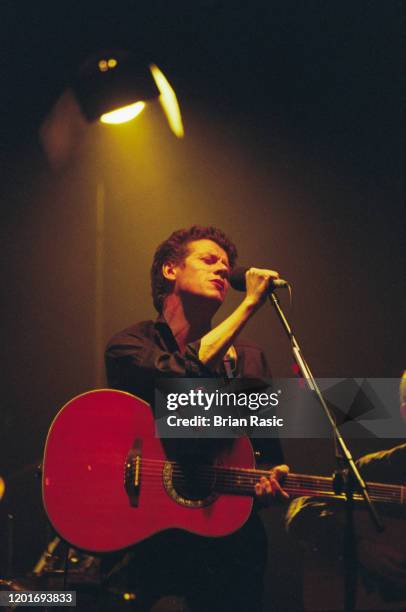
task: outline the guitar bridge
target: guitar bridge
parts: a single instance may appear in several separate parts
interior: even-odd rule
[[[140,486],[141,486],[141,464],[142,460],[141,447],[141,439],[135,439],[133,445],[126,458],[124,473],[124,487],[128,496],[129,500],[131,506],[136,507],[138,506]]]

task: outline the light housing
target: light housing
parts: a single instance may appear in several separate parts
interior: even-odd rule
[[[147,65],[136,60],[130,53],[120,50],[106,50],[93,55],[81,66],[78,76],[75,78],[72,86],[83,113],[88,121],[93,121],[98,119],[103,115],[123,107],[150,100],[158,97],[160,92],[151,75]]]
[[[77,74],[71,80],[43,121],[39,130],[40,140],[49,162],[55,168],[62,167],[69,159],[78,144],[82,139],[87,129],[87,123],[99,120],[103,124],[116,124],[130,121],[138,115],[149,102],[158,100],[163,110],[172,133],[179,138],[184,137],[184,132],[180,110],[175,92],[161,70],[155,64],[148,64],[144,57],[135,56],[124,50],[110,49],[93,54],[81,66]]]

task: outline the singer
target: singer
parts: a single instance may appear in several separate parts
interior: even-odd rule
[[[259,310],[266,300],[270,282],[279,279],[279,274],[272,270],[250,268],[245,273],[246,292],[239,306],[217,326],[212,327],[212,319],[224,301],[230,285],[230,276],[237,258],[236,247],[222,231],[213,227],[193,227],[176,231],[156,249],[151,271],[152,298],[159,318],[136,324],[115,335],[109,342],[106,352],[106,367],[109,386],[140,396],[152,405],[156,377],[222,377],[269,378],[270,374],[264,354],[258,346],[241,339],[240,335],[246,324]],[[200,610],[261,610],[262,578],[266,560],[266,544],[262,523],[254,512],[244,526],[230,537],[207,539],[176,532],[159,535],[137,545],[127,570],[135,574],[135,586],[143,609]],[[279,481],[288,470],[286,465],[274,467],[270,479],[263,478],[254,486],[257,497],[263,500],[275,496],[287,497]],[[282,460],[279,440],[260,440],[261,460],[275,465]],[[196,440],[193,448],[187,445],[190,440],[178,440],[178,454],[192,462],[197,460]],[[211,445],[221,446],[223,440],[210,440]],[[109,575],[116,573],[113,566]]]

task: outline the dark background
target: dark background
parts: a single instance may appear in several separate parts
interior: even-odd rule
[[[106,195],[105,253],[103,266],[102,331],[104,340],[134,321],[154,316],[149,299],[149,265],[156,245],[175,229],[196,223],[219,225],[238,243],[241,264],[275,268],[293,284],[293,308],[282,298],[314,375],[334,377],[399,377],[405,367],[403,323],[405,251],[404,246],[402,93],[401,2],[259,2],[241,6],[231,2],[195,1],[188,3],[175,2],[53,3],[4,2],[1,20],[1,189],[3,287],[2,370],[4,376],[0,423],[1,472],[8,486],[6,501],[21,518],[18,571],[30,568],[41,545],[37,519],[40,508],[30,466],[40,461],[47,429],[57,410],[74,395],[99,385],[95,355],[95,205],[97,184],[103,183]],[[186,133],[185,140],[174,139],[155,104],[135,121],[115,129],[93,125],[66,165],[52,169],[39,143],[38,129],[82,62],[93,52],[110,47],[125,48],[156,63],[171,81],[180,102]],[[266,306],[249,325],[247,335],[265,347],[274,374],[291,376],[292,360],[288,345],[272,310]],[[297,470],[328,471],[333,466],[330,442],[285,441],[286,459]],[[355,454],[391,445],[394,441],[366,440],[352,444]],[[239,296],[231,296],[220,317],[237,303]]]

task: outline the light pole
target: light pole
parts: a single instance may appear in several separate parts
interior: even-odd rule
[[[95,252],[95,311],[94,334],[94,387],[97,388],[103,387],[104,375],[104,365],[103,361],[104,347],[104,271],[105,249],[105,187],[104,183],[101,179],[96,186],[96,229]]]

